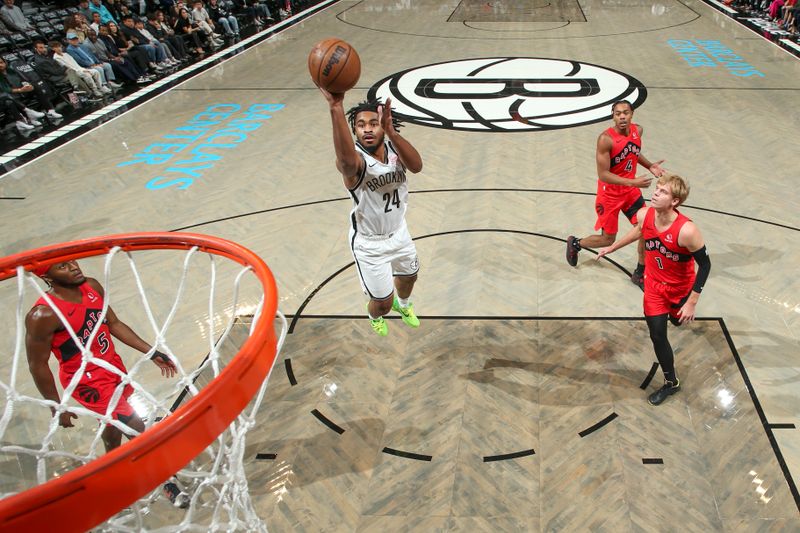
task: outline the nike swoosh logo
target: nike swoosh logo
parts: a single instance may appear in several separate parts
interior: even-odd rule
[[[377,162],[369,165],[368,165],[370,168],[376,165],[377,163]]]
[[[67,314],[68,316],[72,316],[74,314],[75,310],[76,309],[74,309],[70,310]]]

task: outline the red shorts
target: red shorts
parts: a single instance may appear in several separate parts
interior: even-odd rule
[[[603,233],[609,235],[614,235],[618,233],[619,226],[618,221],[619,213],[622,211],[634,226],[637,222],[637,214],[638,210],[645,206],[644,200],[640,189],[635,187],[628,187],[629,191],[621,195],[617,194],[611,195],[599,191],[596,197],[596,203],[595,208],[597,215],[597,221],[595,226],[595,230],[602,229]]]
[[[645,273],[643,306],[645,316],[654,316],[668,314],[676,319],[680,317],[676,314],[687,300],[692,290],[694,281],[687,284],[679,285],[670,285],[655,281]]]
[[[73,398],[86,408],[101,415],[105,415],[117,387],[121,381],[119,376],[103,368],[95,367],[92,371],[87,371],[72,394]],[[133,388],[126,384],[111,414],[114,419],[119,420],[119,416],[128,417],[134,415],[134,410],[127,400],[133,392]],[[72,376],[62,376],[62,386],[66,389]]]

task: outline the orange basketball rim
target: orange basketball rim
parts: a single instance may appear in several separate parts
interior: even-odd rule
[[[196,246],[200,251],[226,257],[252,269],[262,285],[265,296],[260,320],[238,353],[213,381],[203,388],[199,394],[162,421],[132,440],[89,463],[31,489],[0,500],[0,531],[44,531],[53,529],[55,519],[58,531],[85,531],[102,522],[154,489],[187,464],[229,426],[256,393],[271,369],[276,355],[276,338],[272,324],[277,310],[277,289],[273,275],[262,259],[239,244],[219,238],[200,234],[152,232],[104,236],[48,246],[0,259],[0,281],[16,276],[16,266],[23,266],[26,270],[63,261],[107,254],[114,246],[126,251],[165,249],[190,249]]]

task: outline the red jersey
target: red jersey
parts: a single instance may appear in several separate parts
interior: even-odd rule
[[[679,213],[677,217],[666,231],[659,232],[655,225],[655,218],[656,212],[654,208],[648,208],[642,225],[642,237],[645,243],[645,276],[653,281],[671,285],[693,285],[696,276],[694,256],[687,248],[678,245],[679,232],[685,223],[691,220]]]
[[[641,140],[638,128],[636,124],[631,124],[629,130],[629,134],[626,136],[617,132],[614,127],[610,127],[606,131],[610,136],[612,140],[612,147],[610,153],[610,172],[622,178],[629,179],[634,179],[636,175],[638,160],[639,155],[641,151]],[[606,194],[627,194],[631,188],[626,186],[611,184],[599,181],[598,185],[604,190]]]
[[[67,320],[79,340],[84,343],[88,340],[100,317],[104,302],[103,297],[86,282],[79,286],[82,298],[80,303],[74,303],[49,295],[53,303]],[[55,333],[52,340],[51,350],[59,362],[59,376],[62,386],[66,387],[72,376],[80,367],[82,360],[80,356],[81,350],[75,343],[65,327]],[[94,357],[105,360],[120,369],[123,373],[127,372],[125,367],[115,348],[106,320],[104,320],[96,334],[90,349]],[[88,363],[81,381],[92,380],[92,372],[99,373],[108,373],[108,371],[94,364]],[[50,306],[44,298],[39,298],[33,306],[41,305]]]

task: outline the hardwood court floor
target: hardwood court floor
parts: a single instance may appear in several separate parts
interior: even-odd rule
[[[680,516],[682,531],[733,530],[769,522],[772,527],[796,523],[796,508],[719,322],[703,321],[674,337],[690,356],[684,358],[687,392],[657,410],[643,401],[641,387],[654,388],[642,363],[648,356],[643,347],[628,341],[648,334],[642,320],[541,320],[432,318],[425,321],[425,330],[409,332],[397,321],[390,323],[395,340],[388,349],[354,324],[355,318],[306,318],[290,338],[284,362],[293,379],[272,379],[270,397],[277,406],[248,441],[252,453],[276,454],[250,473],[251,493],[275,530],[401,530],[412,523],[424,530],[581,530],[585,528],[621,531],[655,528]],[[348,338],[347,347],[329,343],[330,338]]]
[[[295,323],[263,408],[263,428],[281,428],[278,434],[257,433],[248,446],[251,487],[272,530],[563,530],[798,531],[800,522],[797,482],[800,475],[800,292],[800,222],[797,187],[800,62],[697,0],[650,2],[585,0],[560,3],[559,21],[508,21],[508,2],[375,1],[339,2],[1,179],[0,195],[23,200],[3,200],[4,254],[44,244],[104,233],[176,229],[214,234],[240,242],[265,258],[278,279],[281,308]],[[653,363],[652,347],[641,322],[641,294],[626,278],[636,258],[631,246],[600,262],[583,252],[577,269],[565,265],[565,237],[592,233],[596,138],[611,121],[587,111],[585,120],[571,115],[572,95],[532,96],[513,83],[483,87],[481,91],[530,98],[520,110],[522,121],[496,116],[487,101],[426,111],[404,96],[417,67],[493,57],[495,79],[508,75],[503,65],[536,65],[531,80],[577,61],[586,78],[603,75],[614,88],[628,79],[640,102],[634,120],[644,127],[643,154],[690,179],[693,190],[683,210],[702,230],[714,264],[697,312],[707,320],[670,332],[685,390],[658,409],[647,407],[640,385]],[[401,131],[422,153],[425,169],[410,179],[409,228],[417,243],[422,269],[413,298],[423,326],[410,332],[393,320],[387,339],[372,338],[346,240],[349,200],[334,166],[328,110],[306,74],[306,56],[314,43],[333,34],[352,43],[362,57],[362,80],[346,97],[348,107],[376,91],[400,90],[395,100],[414,121]],[[467,76],[462,63],[429,74],[450,84]],[[258,127],[208,141],[238,120]],[[424,462],[381,452],[386,447],[433,457]],[[482,457],[532,450],[536,454],[485,463]],[[614,413],[619,417],[582,439],[579,432]],[[310,413],[315,409],[345,432],[339,434]],[[557,91],[593,90],[595,86],[566,83]],[[291,387],[283,359],[291,359],[297,384]],[[277,453],[275,461],[254,460],[255,453]],[[569,18],[576,3],[587,22]],[[663,464],[642,464],[644,458],[663,458]],[[449,90],[445,82],[428,90]]]

